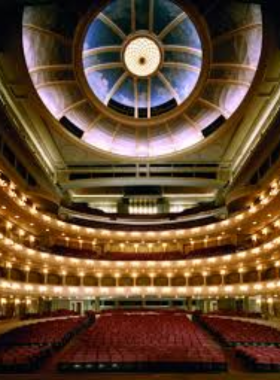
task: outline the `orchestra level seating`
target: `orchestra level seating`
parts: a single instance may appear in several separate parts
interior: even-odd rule
[[[59,370],[64,372],[75,371],[160,371],[224,371],[227,367],[225,358],[222,349],[199,327],[190,321],[185,314],[173,312],[135,312],[103,313],[94,325],[84,332],[72,346],[61,357],[58,366]]]
[[[240,345],[245,346],[272,345],[280,347],[280,331],[276,329],[269,326],[264,325],[245,321],[236,320],[225,318],[214,317],[208,316],[200,316],[199,319],[201,323],[224,343],[228,346],[236,346]]]
[[[235,351],[237,356],[243,358],[250,369],[258,372],[262,371],[266,372],[270,371],[274,372],[275,371],[280,371],[280,348],[273,346],[260,346],[256,347],[252,346],[246,347],[240,346],[242,347],[237,347]]]
[[[27,372],[36,370],[41,366],[45,358],[53,353],[57,349],[61,348],[83,328],[87,326],[91,323],[91,319],[83,317],[62,319],[41,322],[23,326],[10,331],[0,336],[0,372]]]

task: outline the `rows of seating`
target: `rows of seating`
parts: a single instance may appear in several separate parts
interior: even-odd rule
[[[187,255],[187,259],[199,259],[211,257],[220,256],[231,254],[235,253],[237,249],[235,245],[227,244],[228,245],[223,245],[211,247],[207,247],[198,249],[191,250]]]
[[[117,260],[126,261],[126,260],[139,261],[152,260],[150,261],[173,260],[198,259],[225,255],[234,253],[238,250],[235,245],[229,244],[225,245],[195,249],[188,252],[183,252],[178,250],[174,251],[160,252],[123,252],[119,251],[107,252],[97,252],[90,249],[69,247],[57,245],[54,245],[49,251],[58,255],[88,259],[95,259],[115,261]]]
[[[78,314],[77,312],[65,309],[61,309],[53,311],[40,313],[28,313],[24,314],[21,318],[22,320],[39,319],[46,319],[53,318],[64,317],[77,316]]]
[[[168,260],[183,260],[187,258],[186,254],[180,251],[160,252],[122,252],[117,251],[115,252],[96,252],[91,249],[67,247],[63,246],[56,245],[51,248],[51,252],[55,254],[67,257],[73,257],[87,259],[94,259],[114,261],[120,260],[123,261],[131,260],[129,261],[144,261],[149,260],[153,261]]]
[[[91,259],[98,258],[99,254],[91,249],[67,247],[65,246],[55,245],[50,248],[46,249],[47,252],[50,252],[60,256],[69,257],[80,258],[87,259]]]
[[[170,261],[175,260],[184,260],[187,258],[186,254],[180,251],[169,251],[167,252],[137,252],[139,253],[133,252],[107,252],[101,257],[104,259],[112,261],[118,261],[116,260],[125,261],[162,261],[166,260]]]
[[[243,318],[247,318],[258,319],[262,318],[262,314],[259,312],[249,312],[241,310],[219,310],[215,311],[207,313],[207,315],[220,316],[236,317]]]
[[[54,346],[59,346],[66,342],[73,332],[85,322],[86,318],[82,317],[77,318],[72,318],[57,320],[41,322],[27,325],[19,327],[0,336],[0,346],[17,345],[34,345],[32,344],[41,345],[48,344]]]
[[[0,372],[8,372],[31,371],[36,369],[42,365],[44,359],[51,354],[57,349],[62,347],[75,335],[90,324],[90,319],[83,317],[53,320],[45,322],[40,322],[19,327],[0,336]]]
[[[190,321],[185,314],[179,313],[143,312],[135,311],[127,313],[123,311],[115,313],[112,311],[101,315],[93,326],[79,336],[77,342],[63,354],[58,365],[59,371],[179,371],[225,371],[227,366],[225,358],[221,348],[202,330]]]
[[[235,352],[237,356],[243,358],[248,366],[255,371],[280,371],[280,347],[271,346],[251,347],[253,346],[247,347],[241,347],[243,346],[236,348]]]
[[[47,345],[42,346],[12,346],[8,347],[4,346],[0,347],[0,372],[4,373],[19,372],[30,372],[40,368],[44,360],[51,355],[51,348]]]
[[[181,314],[185,316],[186,314],[190,314],[189,310],[187,312],[183,309],[174,308],[168,307],[169,308],[164,308],[158,309],[160,308],[147,307],[144,309],[139,310],[139,308],[135,308],[131,307],[129,309],[118,307],[120,308],[114,309],[116,308],[110,308],[104,309],[99,312],[99,314],[104,315],[115,315],[119,314],[121,315],[138,314],[140,313],[141,315],[150,314],[155,313],[153,314],[162,315],[166,314],[168,315],[172,315],[176,314],[177,315]]]
[[[215,247],[203,248],[191,251],[187,253],[179,251],[157,252],[118,252],[120,251],[98,253],[90,249],[82,249],[69,247],[59,246],[54,246],[51,250],[53,253],[67,257],[72,257],[88,259],[94,259],[114,261],[120,260],[123,261],[131,260],[129,261],[144,261],[151,260],[149,261],[175,260],[198,259],[204,258],[224,255],[231,254],[236,252],[236,247],[229,245]]]
[[[220,340],[228,346],[236,346],[241,345],[246,346],[271,345],[280,346],[280,331],[276,329],[266,325],[250,322],[231,319],[225,318],[206,316],[200,316],[199,319],[202,324],[210,331],[216,335]]]

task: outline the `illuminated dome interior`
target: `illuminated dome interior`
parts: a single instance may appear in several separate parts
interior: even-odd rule
[[[209,380],[209,373],[229,372],[227,378],[233,373],[266,372],[280,370],[280,330],[280,305],[280,89],[279,18],[273,1],[257,2],[241,0],[215,1],[197,0],[1,0],[0,83],[0,335],[6,330],[8,334],[0,337],[0,373],[70,374],[91,373],[92,378],[99,380],[103,373],[119,377],[123,373],[169,373],[169,380],[174,380],[174,371],[181,377],[190,372]]]
[[[102,9],[96,4],[86,12],[64,14],[57,6],[25,7],[23,19],[23,44],[26,63],[33,83],[41,100],[57,122],[56,126],[75,141],[101,154],[132,159],[139,158],[145,160],[169,156],[175,157],[200,144],[225,126],[242,104],[252,85],[260,62],[263,40],[263,24],[261,6],[254,4],[250,5],[234,2],[224,5],[220,3],[203,16],[195,7],[181,3],[181,7],[171,0],[157,0],[149,2],[141,0],[133,2],[115,0]],[[131,55],[132,48],[144,38],[153,47],[143,56]]]
[[[201,72],[202,62],[202,44],[194,23],[184,11],[169,0],[150,2],[142,0],[136,2],[135,9],[132,9],[132,2],[124,2],[120,0],[116,0],[98,15],[88,27],[83,46],[83,67],[87,81],[92,91],[101,102],[122,114],[136,118],[151,118],[167,112],[184,102],[189,96],[197,84]],[[115,15],[122,14],[122,19]]]

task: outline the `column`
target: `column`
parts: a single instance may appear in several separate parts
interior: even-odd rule
[[[7,263],[6,267],[7,269],[7,280],[10,281],[11,279],[11,274],[12,264],[11,263]]]
[[[67,274],[64,270],[62,273],[62,286],[65,286],[66,284],[66,276]]]
[[[188,311],[192,311],[192,299],[190,296],[188,299],[188,304],[187,302],[188,306],[187,307]]]
[[[8,238],[10,237],[10,231],[12,227],[12,223],[8,221],[6,224],[6,233],[5,233]]]
[[[100,301],[99,297],[96,297],[95,300],[95,311],[98,311],[96,312],[100,311]]]
[[[44,277],[44,284],[46,285],[48,281],[48,269],[44,269],[43,271]]]
[[[79,274],[80,280],[80,286],[84,286],[84,273],[83,272]]]
[[[28,268],[26,268],[25,273],[25,282],[28,283],[29,283],[29,279],[30,269]]]
[[[120,274],[119,273],[115,273],[115,276],[114,276],[116,280],[116,287],[119,287],[119,282]]]
[[[263,267],[261,264],[256,267],[257,272],[258,282],[261,282],[262,280],[262,273]]]
[[[238,270],[240,281],[240,283],[243,284],[243,272],[244,272],[243,268],[241,268]]]
[[[98,287],[101,287],[101,283],[102,275],[101,273],[97,273],[98,285]]]
[[[203,304],[203,309],[204,313],[208,313],[210,310],[210,300],[208,299],[204,299]]]
[[[268,309],[268,313],[270,317],[274,317],[274,300],[271,296],[270,299],[269,297],[267,301]]]
[[[249,312],[250,310],[249,298],[247,297],[245,297],[243,303],[243,308],[245,312]]]
[[[168,287],[171,287],[171,281],[173,274],[172,273],[168,273],[167,275],[168,279]]]
[[[6,298],[1,298],[0,303],[1,308],[0,309],[0,315],[2,316],[6,316],[6,312],[7,300]]]
[[[203,285],[206,286],[207,286],[207,279],[208,273],[206,272],[201,273],[203,274]]]
[[[226,272],[227,271],[223,270],[220,272],[221,278],[221,285],[224,286],[225,284],[225,278]]]

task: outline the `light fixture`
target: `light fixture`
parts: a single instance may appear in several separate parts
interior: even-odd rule
[[[146,36],[139,36],[130,41],[125,47],[123,57],[124,63],[128,71],[133,75],[137,77],[147,77],[152,75],[156,73],[159,68],[162,58],[161,50],[158,44],[152,39]]]

